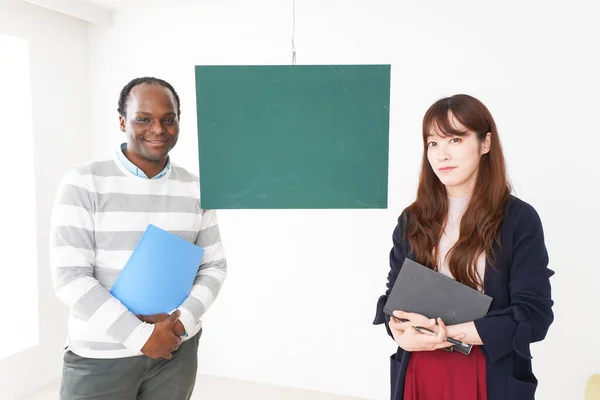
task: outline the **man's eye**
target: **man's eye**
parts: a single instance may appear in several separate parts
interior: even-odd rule
[[[141,117],[142,118],[138,118],[134,121],[139,122],[150,122],[150,119],[149,118]]]
[[[165,120],[165,122],[169,124],[173,124],[176,123],[176,119],[172,118],[170,119]]]

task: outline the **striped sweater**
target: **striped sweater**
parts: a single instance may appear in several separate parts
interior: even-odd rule
[[[61,183],[53,209],[50,240],[50,261],[53,284],[57,296],[70,308],[69,329],[66,348],[83,357],[96,358],[117,358],[141,355],[141,349],[153,332],[154,325],[142,322],[109,292],[112,286],[148,225],[153,224],[206,249],[190,294],[180,307],[180,319],[187,333],[186,341],[198,333],[201,327],[201,318],[218,294],[228,272],[215,211],[202,209],[199,200],[199,184],[197,176],[172,163],[166,174],[158,179],[143,179],[132,174],[115,158],[87,163],[68,172]]]

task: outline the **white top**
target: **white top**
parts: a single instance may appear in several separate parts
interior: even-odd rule
[[[454,279],[454,278],[449,269],[446,257],[447,253],[458,240],[460,233],[460,223],[471,197],[459,198],[448,197],[449,202],[447,223],[441,237],[439,245],[439,257],[438,261],[439,271],[440,272]],[[478,258],[476,267],[481,282],[483,282],[486,263],[486,255],[484,251]],[[480,284],[479,290],[484,291]]]

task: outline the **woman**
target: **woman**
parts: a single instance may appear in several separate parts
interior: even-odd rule
[[[542,340],[553,320],[550,278],[554,273],[547,268],[548,260],[540,217],[530,205],[511,195],[503,154],[495,123],[489,111],[479,100],[467,95],[457,95],[436,101],[423,118],[424,155],[416,201],[403,212],[394,231],[386,295],[380,297],[374,324],[386,324],[386,329],[400,347],[391,358],[391,399],[396,400],[533,400],[537,382],[531,368],[530,343]],[[477,320],[448,327],[435,316],[425,316],[398,309],[391,320],[382,311],[405,257],[410,258],[494,298],[487,315]],[[470,355],[447,351],[450,345],[443,337],[452,337],[474,345]],[[410,328],[416,325],[429,327],[438,334],[432,337]]]

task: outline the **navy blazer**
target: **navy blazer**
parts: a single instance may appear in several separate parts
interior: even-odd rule
[[[548,268],[548,256],[544,241],[543,229],[539,216],[533,207],[512,195],[501,226],[501,246],[494,245],[495,261],[493,266],[486,265],[484,280],[484,292],[493,298],[489,312],[483,318],[473,321],[483,343],[482,349],[486,359],[488,400],[532,400],[537,386],[537,380],[531,369],[530,343],[540,341],[544,338],[553,319],[550,278],[555,273]],[[400,217],[393,234],[393,248],[390,253],[390,268],[386,294],[379,298],[374,324],[385,324],[389,335],[389,317],[384,314],[383,308],[405,258],[411,256],[410,246],[404,234],[404,216],[411,218],[406,211]],[[399,348],[391,358],[391,400],[403,400],[404,380],[411,353]]]

